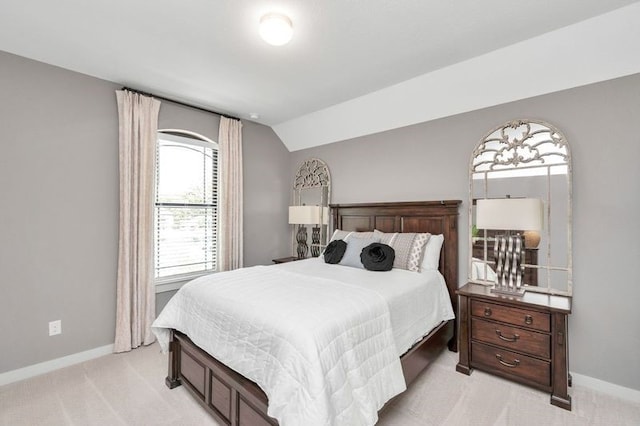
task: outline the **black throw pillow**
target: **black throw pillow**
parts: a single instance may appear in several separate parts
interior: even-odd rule
[[[362,263],[367,270],[376,271],[388,271],[392,269],[395,257],[395,252],[393,248],[388,245],[380,243],[372,243],[363,249],[360,257]]]
[[[326,263],[332,264],[336,264],[340,262],[343,257],[346,250],[347,244],[344,240],[334,240],[328,244],[325,250],[324,255],[324,259]]]

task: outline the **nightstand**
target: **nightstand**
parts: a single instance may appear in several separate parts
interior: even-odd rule
[[[551,394],[551,404],[571,411],[571,398],[568,393],[568,387],[571,383],[568,371],[568,337],[567,318],[571,311],[571,298],[527,291],[521,298],[500,295],[490,292],[491,287],[470,283],[456,291],[459,296],[459,361],[456,371],[469,375],[474,368],[543,390]]]
[[[276,259],[272,259],[272,262],[275,264],[285,263],[299,260],[303,260],[295,256],[288,256],[290,257],[285,257]]]

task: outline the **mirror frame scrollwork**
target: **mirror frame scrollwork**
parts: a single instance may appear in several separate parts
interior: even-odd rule
[[[520,119],[510,121],[489,131],[480,141],[472,153],[469,165],[469,203],[468,208],[469,230],[469,270],[468,275],[469,281],[490,284],[487,280],[472,279],[474,235],[472,230],[474,223],[473,216],[474,197],[479,198],[474,192],[474,181],[484,185],[482,191],[486,200],[489,190],[489,173],[515,171],[527,173],[526,169],[539,169],[530,171],[539,176],[546,175],[547,193],[545,203],[545,223],[549,224],[551,216],[551,171],[554,166],[566,167],[567,181],[567,262],[566,266],[552,265],[550,257],[551,226],[546,226],[546,239],[548,246],[546,264],[537,266],[538,270],[557,271],[567,271],[567,291],[552,288],[551,283],[550,272],[547,273],[547,287],[529,287],[528,290],[552,294],[572,295],[572,170],[570,149],[567,140],[561,131],[551,124],[538,120]],[[485,245],[483,261],[486,265],[489,258]],[[485,174],[481,179],[473,179],[476,174]],[[485,229],[484,240],[487,241],[487,234]]]
[[[315,158],[311,158],[304,161],[299,167],[295,177],[293,186],[294,190],[299,191],[303,189],[308,189],[322,187],[328,187],[330,192],[331,181],[330,173],[327,164],[323,160]]]

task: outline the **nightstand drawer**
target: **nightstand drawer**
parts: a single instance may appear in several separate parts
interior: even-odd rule
[[[471,313],[474,316],[505,322],[515,326],[526,327],[548,332],[550,331],[550,314],[531,310],[522,309],[499,305],[478,300],[471,300]]]
[[[492,373],[508,376],[545,387],[551,387],[551,373],[550,362],[540,360],[535,358],[476,342],[472,342],[472,365]]]
[[[472,318],[471,325],[471,338],[480,341],[500,346],[516,351],[527,353],[537,357],[550,359],[550,335],[524,329],[512,327],[502,324],[477,318]]]

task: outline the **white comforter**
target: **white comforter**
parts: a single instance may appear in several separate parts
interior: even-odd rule
[[[152,326],[164,352],[168,349],[169,328],[174,328],[188,335],[197,345],[228,366],[258,384],[269,398],[268,414],[284,426],[343,425],[374,425],[378,418],[376,413],[388,400],[406,388],[392,332],[389,310],[385,299],[375,291],[330,279],[313,277],[273,266],[258,266],[201,277],[187,284],[171,299]]]
[[[405,353],[410,347],[443,321],[454,319],[454,314],[449,293],[443,276],[436,270],[426,270],[418,273],[396,268],[385,272],[374,272],[358,268],[327,264],[320,258],[311,258],[305,260],[280,264],[271,267],[279,268],[307,275],[315,276],[338,281],[377,292],[386,300],[390,312],[392,329],[399,357]]]

